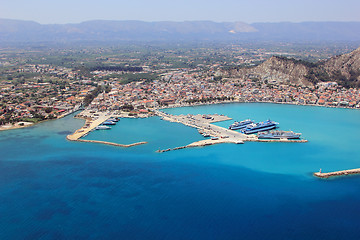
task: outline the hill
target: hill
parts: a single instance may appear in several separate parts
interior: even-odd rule
[[[333,57],[325,61],[321,61],[316,63],[312,63],[300,60],[278,56],[273,56],[269,59],[255,67],[247,68],[234,69],[230,71],[230,75],[234,77],[250,78],[254,78],[264,82],[281,83],[289,83],[306,86],[314,85],[319,82],[334,81],[345,87],[360,87],[360,48],[359,48],[349,53]]]

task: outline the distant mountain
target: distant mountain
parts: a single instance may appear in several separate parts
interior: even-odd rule
[[[272,56],[271,58],[257,66],[250,68],[241,68],[230,72],[231,76],[245,78],[256,78],[262,81],[281,83],[290,83],[307,86],[317,84],[315,83],[326,81],[334,81],[345,87],[360,87],[360,48],[359,48],[349,53],[337,56],[335,56],[325,61],[321,61],[316,63],[312,63],[300,60],[277,56]]]
[[[127,21],[109,21],[103,20],[89,21],[77,24],[40,24],[35,22],[18,20],[0,19],[0,42],[46,42],[101,41],[152,41],[156,40],[161,41],[170,41],[177,40],[181,41],[192,40],[236,40],[249,41],[247,40],[272,41],[360,41],[360,22],[315,22],[293,23],[260,23],[248,24],[241,22],[224,22],[220,23],[208,21],[196,21],[174,22],[167,21],[159,22]]]
[[[255,23],[251,25],[258,30],[257,36],[262,39],[266,39],[286,41],[352,41],[356,41],[360,40],[360,22],[306,22],[298,23],[283,22],[279,23]]]

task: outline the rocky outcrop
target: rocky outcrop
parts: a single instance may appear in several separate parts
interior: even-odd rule
[[[329,75],[333,77],[338,77],[341,82],[341,80],[345,81],[350,82],[348,84],[356,83],[357,85],[360,81],[360,48],[359,48],[349,53],[337,56],[331,58],[325,62],[324,62],[322,66]]]
[[[360,87],[360,48],[359,48],[350,53],[332,57],[328,60],[316,63],[312,63],[285,57],[273,56],[271,58],[257,66],[250,68],[243,68],[230,71],[230,75],[236,77],[257,79],[258,80],[267,83],[290,83],[305,86],[313,85],[319,82],[326,81],[334,81],[345,87]]]

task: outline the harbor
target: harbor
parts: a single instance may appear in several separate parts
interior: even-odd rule
[[[294,133],[290,131],[282,131],[268,132],[266,135],[270,138],[263,138],[264,134],[261,135],[249,134],[245,131],[251,127],[255,128],[260,128],[269,123],[271,128],[276,128],[277,123],[269,120],[255,124],[253,121],[247,120],[240,122],[236,122],[228,128],[226,128],[216,125],[213,123],[231,120],[233,118],[220,114],[200,114],[194,115],[190,114],[182,115],[174,115],[154,109],[153,114],[166,121],[179,123],[197,129],[199,133],[207,139],[194,142],[187,145],[171,149],[159,150],[156,152],[162,152],[187,148],[192,147],[200,147],[223,143],[243,144],[245,142],[275,142],[298,143],[303,143],[308,141],[300,138],[300,134]],[[75,117],[85,119],[85,125],[72,134],[67,136],[67,139],[71,141],[91,142],[123,147],[129,147],[147,143],[148,142],[143,141],[131,144],[123,144],[104,141],[88,140],[80,139],[85,136],[87,136],[92,130],[110,130],[112,125],[116,125],[116,122],[125,117],[135,118],[124,112],[115,111],[111,112],[103,112],[87,110],[86,109]],[[240,125],[244,129],[239,129],[242,131],[236,131],[231,129],[234,124]],[[291,139],[286,135],[282,136],[283,133],[292,134],[298,139]],[[139,117],[148,117],[149,115],[136,116]]]
[[[121,147],[130,147],[145,144],[148,142],[144,141],[128,144],[123,144],[110,142],[106,141],[90,140],[85,140],[80,138],[88,135],[91,131],[98,129],[104,129],[106,128],[98,128],[101,127],[107,127],[106,129],[112,129],[106,125],[115,125],[116,123],[111,121],[111,119],[119,119],[123,117],[130,117],[124,113],[118,112],[101,112],[95,111],[85,110],[76,116],[78,118],[85,119],[85,123],[84,126],[74,132],[74,133],[66,136],[67,140],[72,141],[84,142],[97,143]]]
[[[220,142],[243,143],[249,136],[246,135],[239,132],[233,131],[213,124],[211,123],[224,121],[232,119],[226,116],[214,114],[210,115],[190,115],[192,114],[184,115],[173,115],[159,111],[155,111],[155,114],[162,118],[164,120],[172,122],[177,122],[182,124],[188,126],[198,129],[199,133],[212,137],[212,140],[209,140],[208,145],[214,144],[220,139],[227,139],[218,141]]]
[[[155,114],[162,118],[164,120],[172,122],[177,122],[182,124],[188,126],[198,129],[199,133],[206,137],[211,137],[204,140],[201,140],[184,146],[171,149],[158,150],[157,152],[165,152],[173,150],[176,150],[193,147],[199,147],[206,146],[223,143],[227,143],[242,144],[247,141],[250,142],[273,142],[296,143],[305,143],[309,141],[302,139],[290,139],[286,138],[270,139],[262,139],[255,135],[249,135],[229,129],[212,124],[212,123],[230,120],[232,119],[228,116],[215,114],[200,115],[202,114],[194,115],[189,114],[185,115],[173,115],[159,111],[155,111]]]

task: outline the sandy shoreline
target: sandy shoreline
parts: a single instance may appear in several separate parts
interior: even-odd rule
[[[0,126],[0,131],[11,130],[16,129],[29,127],[35,125],[34,123],[30,122],[17,122],[19,123],[12,124],[8,124]],[[22,124],[24,125],[21,125]]]

